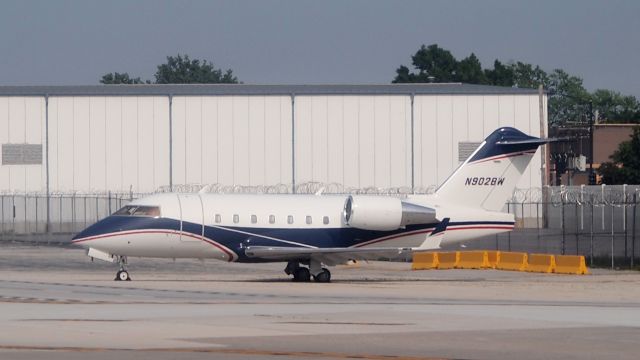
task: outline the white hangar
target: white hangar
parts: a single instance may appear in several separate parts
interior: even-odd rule
[[[260,185],[282,184],[291,192],[297,184],[311,182],[337,184],[346,188],[402,188],[423,190],[441,183],[485,136],[500,126],[512,126],[537,137],[547,128],[547,97],[537,90],[462,84],[399,84],[395,85],[121,85],[99,86],[0,86],[0,143],[2,147],[2,163],[0,167],[0,193],[38,193],[153,192],[159,188],[181,184]],[[536,156],[518,187],[524,188],[541,187],[541,156]]]

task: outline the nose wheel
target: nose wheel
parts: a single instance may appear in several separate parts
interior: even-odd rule
[[[131,281],[131,277],[126,269],[127,259],[125,256],[118,256],[118,263],[120,267],[118,271],[114,280],[117,281]]]
[[[119,270],[116,275],[115,281],[130,281],[131,279],[129,273],[125,270]]]

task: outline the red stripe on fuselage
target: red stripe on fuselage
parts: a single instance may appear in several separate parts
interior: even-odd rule
[[[229,257],[228,261],[231,262],[235,258],[234,254],[231,250],[216,242],[210,239],[206,238],[202,236],[197,236],[188,232],[180,231],[154,230],[136,230],[132,231],[128,231],[112,233],[85,238],[72,241],[73,244],[111,237],[120,236],[132,235],[139,234],[167,234],[187,236],[196,239],[203,241],[217,248],[223,252]]]
[[[522,152],[519,152],[501,155],[497,155],[497,156],[479,160],[476,161],[469,164],[475,164],[482,163],[488,161],[497,160],[505,158],[513,157],[522,155],[527,154],[535,154],[536,151],[526,151]]]

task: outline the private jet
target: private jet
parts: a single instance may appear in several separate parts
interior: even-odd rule
[[[434,194],[425,195],[413,194],[405,197],[362,195],[341,195],[161,193],[135,200],[104,219],[90,226],[75,236],[71,242],[87,248],[88,257],[119,264],[115,280],[132,280],[126,266],[128,257],[219,259],[223,261],[243,263],[270,262],[286,262],[285,273],[300,282],[330,282],[332,273],[326,268],[354,260],[389,259],[408,259],[414,252],[435,250],[445,244],[466,242],[483,236],[511,231],[514,226],[514,215],[501,211],[538,148],[550,140],[529,136],[514,128],[502,127],[490,134],[480,145],[437,189]]]

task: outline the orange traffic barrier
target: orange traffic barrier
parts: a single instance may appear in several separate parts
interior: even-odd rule
[[[480,269],[487,268],[491,267],[489,263],[487,253],[484,251],[459,251],[459,256],[456,268],[465,269]]]
[[[412,270],[424,270],[437,269],[438,265],[438,252],[414,252],[412,260]]]
[[[555,259],[554,255],[542,254],[530,254],[528,257],[528,262],[527,266],[526,271],[531,272],[548,273],[553,273],[556,267]]]
[[[495,269],[500,257],[500,251],[486,251],[488,264],[489,264],[489,268],[491,268]]]
[[[588,274],[588,270],[585,261],[584,256],[556,255],[555,260],[556,265],[555,270],[556,273],[565,274]]]
[[[499,260],[497,263],[496,268],[501,270],[505,270],[524,271],[527,266],[527,254],[519,252],[501,252]]]
[[[459,252],[440,252],[442,253],[438,253],[438,269],[453,269],[457,266],[459,258]]]

